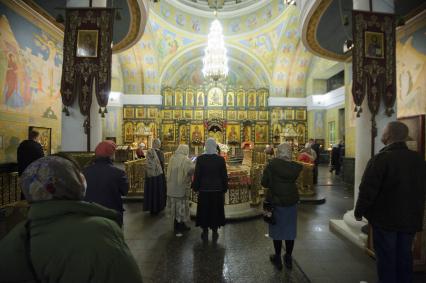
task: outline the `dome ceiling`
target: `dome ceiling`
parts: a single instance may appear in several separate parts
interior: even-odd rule
[[[219,12],[219,19],[224,27],[225,39],[225,44],[228,51],[230,74],[227,84],[236,87],[242,85],[248,87],[267,87],[273,96],[301,97],[305,95],[306,75],[312,56],[300,42],[299,26],[300,10],[296,7],[283,5],[281,0],[263,1],[252,1],[248,0],[240,3],[240,7],[233,12],[229,11]],[[188,2],[196,2],[183,0],[164,0],[151,6],[147,27],[141,40],[131,49],[120,54],[120,62],[123,75],[123,92],[127,94],[160,94],[162,87],[168,86],[172,87],[190,85],[197,87],[200,83],[204,82],[201,72],[202,64],[210,23],[213,19],[212,12],[190,6]],[[196,3],[201,5],[203,0]],[[225,1],[224,8],[229,1]]]
[[[216,7],[217,7],[219,11],[234,11],[245,8],[262,1],[254,0],[237,0],[239,1],[233,0],[175,0],[175,2],[179,2],[186,6],[204,11],[210,11]]]

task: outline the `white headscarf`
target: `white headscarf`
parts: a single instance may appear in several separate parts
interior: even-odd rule
[[[152,145],[153,148],[156,149],[160,149],[161,145],[161,141],[157,138],[158,139],[154,139]]]
[[[205,154],[217,154],[217,144],[214,138],[209,138],[206,140],[205,147]]]
[[[188,175],[193,167],[191,161],[188,157],[189,151],[189,146],[184,144],[180,144],[177,149],[170,159],[167,170],[167,178],[168,184],[176,184],[178,185],[183,184],[187,181],[190,181]],[[173,180],[170,178],[175,178],[178,180]]]
[[[154,148],[147,150],[146,163],[146,177],[155,177],[160,175],[163,174],[163,169],[162,169],[160,161]]]
[[[144,143],[140,143],[139,146],[139,148],[144,149],[145,148],[145,144]]]
[[[291,161],[292,159],[292,155],[293,151],[291,145],[287,143],[283,143],[277,146],[277,158],[282,159],[287,161]]]

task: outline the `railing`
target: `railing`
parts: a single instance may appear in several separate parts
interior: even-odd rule
[[[129,182],[129,189],[128,196],[139,196],[143,195],[144,191],[145,171],[146,166],[146,162],[145,159],[137,159],[139,160],[134,160],[128,161],[124,163],[125,167],[125,171],[127,175]]]
[[[18,178],[18,174],[17,172],[14,172],[10,173],[0,173],[0,206],[2,206],[10,204],[15,202],[20,201],[21,190],[20,190]]]
[[[305,197],[314,196],[316,193],[313,182],[313,171],[314,165],[306,163],[298,162],[299,164],[303,165],[303,168],[297,180],[296,179],[296,183],[299,193],[300,196]]]

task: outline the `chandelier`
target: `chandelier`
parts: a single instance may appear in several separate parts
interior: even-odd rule
[[[227,51],[225,47],[224,42],[223,36],[222,27],[219,21],[216,19],[212,22],[208,36],[208,41],[203,60],[203,67],[202,72],[205,78],[215,81],[221,80],[226,78],[228,74],[228,64]]]

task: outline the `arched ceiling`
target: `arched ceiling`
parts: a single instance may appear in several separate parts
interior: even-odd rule
[[[230,78],[227,83],[269,88],[272,96],[304,97],[306,87],[306,79],[312,56],[301,43],[299,31],[300,19],[300,12],[297,6],[284,6],[281,1],[258,1],[249,5],[243,6],[235,12],[237,16],[229,18],[230,12],[219,18],[225,29],[225,44],[228,51],[230,74]],[[123,53],[119,54],[121,66],[123,74],[123,92],[129,94],[161,94],[161,87],[168,86],[200,84],[203,80],[201,71],[208,30],[212,17],[203,16],[202,10],[195,15],[189,13],[197,8],[185,9],[185,13],[178,8],[186,5],[185,0],[163,0],[159,3],[151,5],[147,28],[140,42],[131,49]],[[238,22],[239,30],[232,31],[232,22]],[[254,13],[244,14],[254,7],[258,7]],[[248,21],[245,17],[254,17]]]

